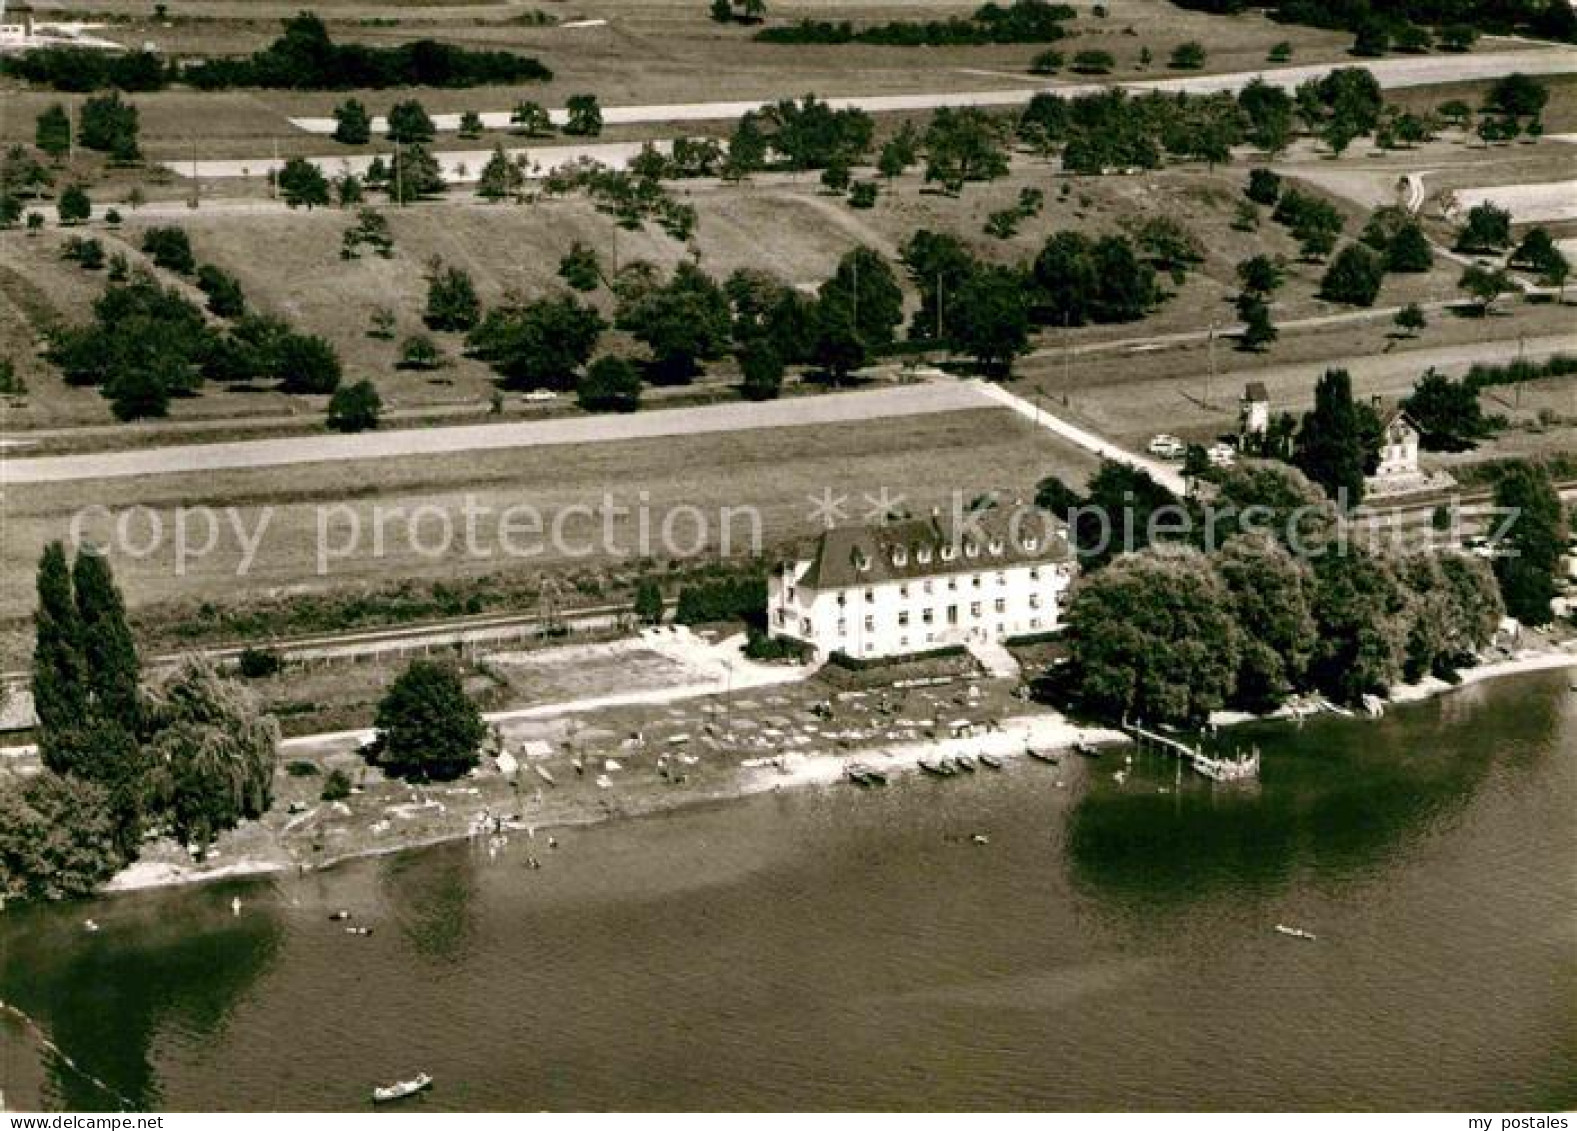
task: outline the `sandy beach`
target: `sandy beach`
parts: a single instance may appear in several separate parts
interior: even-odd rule
[[[775,757],[748,758],[730,766],[694,767],[694,779],[675,789],[671,783],[620,781],[617,790],[609,790],[606,775],[576,776],[545,792],[538,778],[523,774],[534,793],[493,770],[446,785],[414,787],[383,781],[352,798],[359,821],[371,818],[371,837],[346,835],[338,845],[317,826],[329,805],[287,815],[282,798],[264,820],[225,836],[211,865],[141,860],[111,880],[105,891],[117,893],[302,869],[321,870],[344,862],[494,834],[482,831],[496,820],[503,836],[529,829],[528,836],[625,817],[647,816],[779,790],[824,787],[842,782],[854,763],[890,774],[919,772],[919,760],[986,753],[1005,759],[1025,756],[1027,749],[1068,752],[1080,741],[1100,745],[1129,741],[1118,731],[1075,724],[1048,709],[1001,719],[998,725],[970,736],[898,743],[875,742],[835,753],[788,752]],[[1414,703],[1492,679],[1577,666],[1577,649],[1567,646],[1522,649],[1508,659],[1465,670],[1456,685],[1434,678],[1393,688],[1388,704]],[[1219,727],[1264,719],[1225,711],[1212,718]],[[343,817],[353,812],[347,803],[334,803]],[[1285,708],[1273,718],[1292,718],[1294,712]]]

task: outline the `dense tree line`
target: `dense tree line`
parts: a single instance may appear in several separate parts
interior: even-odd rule
[[[1489,642],[1504,610],[1495,577],[1484,561],[1464,554],[1392,554],[1373,551],[1344,537],[1343,519],[1328,505],[1318,487],[1290,468],[1249,462],[1221,473],[1211,506],[1217,515],[1239,515],[1244,525],[1187,523],[1193,536],[1144,547],[1082,577],[1069,602],[1067,638],[1071,656],[1066,688],[1085,708],[1108,717],[1138,717],[1150,722],[1199,724],[1212,710],[1230,706],[1260,711],[1273,709],[1293,694],[1314,690],[1346,703],[1428,674],[1449,675]],[[1222,534],[1218,544],[1201,544],[1200,534],[1213,528]]]
[[[412,86],[465,87],[551,80],[553,73],[536,59],[506,51],[466,49],[427,38],[387,47],[334,43],[320,17],[305,12],[284,21],[284,33],[269,46],[248,56],[219,56],[186,62],[167,61],[148,51],[122,55],[71,47],[36,48],[4,62],[4,70],[35,84],[76,92],[113,88],[129,92],[158,90],[176,81],[207,90],[247,87],[316,90],[381,89]]]
[[[191,661],[156,689],[143,688],[136,648],[107,559],[89,547],[71,559],[60,542],[45,548],[38,567],[32,687],[43,772],[18,788],[0,791],[0,896],[51,899],[87,894],[135,857],[146,829],[163,828],[201,854],[220,831],[262,814],[270,804],[279,728],[271,717],[260,714],[247,691],[223,679],[204,661]]]
[[[1447,43],[1460,43],[1464,39],[1459,29],[1467,29],[1466,42],[1471,42],[1474,32],[1501,34],[1521,32],[1577,43],[1577,17],[1568,4],[1543,0],[1267,0],[1187,0],[1171,0],[1178,7],[1227,14],[1242,12],[1251,6],[1269,9],[1270,17],[1279,21],[1329,29],[1346,30],[1369,36],[1401,37],[1403,44],[1416,40],[1406,32],[1411,25],[1431,25],[1448,32]]]
[[[1053,42],[1067,35],[1061,23],[1075,18],[1076,10],[1065,4],[1055,4],[1040,0],[1015,0],[1007,6],[987,2],[970,16],[928,21],[895,21],[858,28],[849,21],[833,22],[806,19],[791,25],[763,29],[754,36],[760,41],[778,44],[808,44],[831,45],[854,43],[887,46],[940,46],[1039,43]]]

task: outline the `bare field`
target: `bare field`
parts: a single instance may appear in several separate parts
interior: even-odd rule
[[[45,541],[68,536],[71,516],[92,503],[117,510],[141,505],[164,513],[164,542],[144,557],[114,553],[114,568],[133,610],[154,602],[229,603],[255,596],[364,587],[395,577],[449,579],[499,572],[605,564],[643,556],[633,515],[612,520],[614,554],[605,552],[601,520],[573,516],[565,508],[602,505],[606,493],[618,507],[638,508],[645,496],[657,558],[664,515],[685,504],[707,515],[706,546],[719,549],[726,524],[735,555],[751,543],[751,523],[741,516],[723,524],[720,508],[757,508],[764,547],[813,533],[810,498],[827,488],[847,497],[848,519],[860,521],[869,509],[862,496],[885,489],[914,509],[950,504],[952,491],[1027,493],[1042,475],[1057,473],[1082,482],[1094,463],[1004,409],[984,408],[873,422],[764,429],[637,441],[164,476],[101,482],[89,480],[6,491],[0,618],[20,618],[31,606],[32,568]],[[224,533],[211,555],[191,562],[184,576],[175,571],[172,511],[179,506],[237,507],[248,531],[255,531],[264,507],[271,516],[247,576],[236,577],[243,551],[233,533]],[[570,551],[512,555],[486,519],[468,548],[460,515],[468,494],[478,508],[530,504],[548,518],[564,513]],[[407,519],[389,519],[383,553],[374,552],[372,510],[375,506],[436,507],[451,515],[458,543],[438,555],[421,552],[438,538],[437,519],[426,522],[414,545]],[[355,552],[330,559],[324,576],[317,573],[319,507],[333,546],[346,547],[354,523],[362,538]],[[676,536],[687,549],[700,527],[676,515]],[[147,515],[134,519],[135,543],[149,538]],[[88,522],[86,533],[107,537],[101,514]],[[529,548],[532,538],[517,535],[514,549]],[[577,549],[589,540],[598,543],[584,556]]]

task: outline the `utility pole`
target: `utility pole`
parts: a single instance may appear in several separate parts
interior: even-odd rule
[[[944,280],[943,273],[939,270],[937,278],[937,287],[936,336],[940,344],[944,336],[943,324]]]
[[[1209,329],[1207,343],[1208,341],[1209,369],[1207,374],[1204,398],[1204,406],[1209,407],[1211,399],[1211,389],[1216,373],[1215,341],[1217,329],[1217,322],[1212,321]]]
[[[399,207],[405,207],[405,200],[403,190],[403,171],[402,144],[397,140],[396,145],[395,166],[397,203]]]
[[[200,182],[197,152],[197,142],[195,136],[190,139],[191,151],[191,168],[192,190],[190,201],[190,205],[194,210],[198,207],[200,196]]]

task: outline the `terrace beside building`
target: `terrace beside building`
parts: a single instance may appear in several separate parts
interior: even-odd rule
[[[799,640],[813,647],[819,660],[838,652],[862,659],[914,654],[956,645],[995,644],[1009,638],[1051,632],[1060,628],[1063,601],[1077,569],[1064,525],[1047,511],[1021,504],[964,516],[934,515],[874,525],[826,530],[805,553],[782,563],[768,577],[768,616],[771,635]]]

